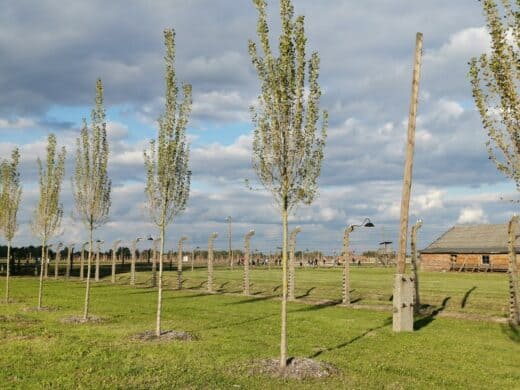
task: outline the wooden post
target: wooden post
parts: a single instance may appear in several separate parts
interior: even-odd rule
[[[112,258],[111,277],[111,283],[115,283],[116,279],[116,267],[117,255],[117,251],[118,247],[121,242],[121,240],[116,240],[113,245],[112,248]]]
[[[397,255],[397,272],[395,277],[395,281],[393,301],[394,310],[393,319],[393,330],[398,332],[403,331],[413,331],[413,311],[409,304],[413,304],[413,297],[408,297],[408,293],[413,291],[413,287],[407,285],[412,281],[405,276],[408,227],[410,198],[412,179],[416,123],[422,54],[423,38],[422,33],[417,33],[416,37],[415,58],[412,85],[412,93],[410,105],[408,125],[406,155],[403,183],[400,219],[400,224],[399,247]],[[408,302],[410,298],[412,302]]]
[[[419,283],[418,269],[417,258],[417,244],[416,246],[417,238],[417,232],[422,226],[422,220],[418,220],[412,228],[411,239],[411,266],[413,275],[414,285],[414,313],[418,315],[421,306],[420,302]]]
[[[350,244],[349,246],[350,240],[350,233],[354,230],[354,226],[352,224],[346,228],[344,232],[343,247],[343,261],[344,265],[343,272],[343,296],[342,303],[349,306],[351,302],[350,297]]]
[[[80,266],[80,272],[79,276],[82,281],[84,280],[84,258],[85,246],[89,243],[87,242],[83,244],[81,249]]]
[[[301,227],[297,226],[291,233],[290,236],[289,271],[289,289],[288,298],[291,302],[295,300],[295,249],[296,238],[297,234],[301,232]]]
[[[218,237],[218,233],[215,232],[210,235],[208,242],[208,270],[207,291],[212,294],[213,290],[213,248],[214,240]]]
[[[137,242],[141,240],[141,238],[137,238],[131,242],[131,260],[130,281],[130,285],[135,285],[136,277],[136,258]]]
[[[182,271],[183,263],[182,265],[183,249],[183,242],[189,238],[186,236],[182,236],[179,241],[178,244],[178,253],[177,274],[177,287],[180,291],[182,288]]]
[[[98,241],[97,244],[96,251],[95,276],[95,280],[97,283],[100,279],[100,248],[104,241]]]
[[[513,325],[520,325],[520,307],[518,279],[518,269],[516,257],[516,250],[515,246],[516,238],[516,231],[519,217],[515,214],[511,219],[508,226],[509,246],[509,267],[508,271],[510,294],[510,320]]]
[[[54,279],[57,280],[59,275],[59,269],[61,257],[61,249],[63,246],[64,245],[60,242],[57,246],[56,253],[55,262]]]
[[[70,244],[68,247],[67,260],[65,277],[68,279],[70,278],[72,261],[73,250],[74,248],[74,244]]]
[[[251,237],[255,234],[255,230],[251,230],[244,236],[244,261],[243,268],[244,272],[243,281],[243,295],[250,296],[250,266],[249,268],[250,262],[250,241]]]

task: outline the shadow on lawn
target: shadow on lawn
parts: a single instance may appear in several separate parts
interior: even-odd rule
[[[508,324],[503,324],[502,323],[501,328],[504,334],[508,336],[513,342],[517,343],[520,343],[520,326],[516,326],[510,322],[506,323]]]
[[[277,297],[277,295],[268,295],[270,296],[265,296],[248,299],[235,302],[228,303],[225,305],[238,305],[252,303],[262,301],[269,300],[273,298]]]
[[[461,302],[461,308],[463,308],[465,307],[470,294],[478,287],[474,286],[466,292]]]
[[[217,292],[224,292],[225,290],[225,286],[229,284],[229,281],[223,283],[218,287]]]
[[[388,317],[390,318],[385,319],[384,323],[379,327],[371,328],[367,330],[361,334],[349,340],[337,345],[333,347],[320,350],[309,356],[312,359],[317,357],[321,355],[322,353],[337,350],[345,347],[361,339],[375,331],[386,327],[392,324],[392,317]]]
[[[185,289],[193,290],[196,290],[202,288],[203,285],[207,283],[206,279],[205,281],[202,281],[199,285],[195,286],[193,286]]]
[[[320,310],[329,307],[333,307],[338,305],[342,303],[341,299],[337,300],[333,300],[314,305],[310,305],[304,308],[294,311],[297,312],[306,312]]]
[[[311,292],[316,289],[316,287],[312,287],[309,289],[303,294],[295,298],[298,298],[296,299],[304,298],[310,295]]]
[[[448,296],[443,301],[440,307],[438,307],[422,317],[414,321],[414,330],[418,330],[428,325],[429,324],[433,321],[434,321],[438,314],[444,310],[445,310],[446,306],[448,302],[451,298],[452,297]]]

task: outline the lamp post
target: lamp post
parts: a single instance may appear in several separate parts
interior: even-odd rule
[[[111,278],[111,283],[115,283],[116,269],[116,263],[117,257],[116,252],[120,243],[123,241],[121,240],[117,240],[113,243],[112,250],[112,259]]]
[[[358,227],[374,227],[374,225],[369,218],[365,218],[365,220],[360,224],[354,225],[350,225],[346,228],[344,232],[343,247],[343,260],[344,264],[343,275],[343,304],[350,305],[350,258],[350,234]]]
[[[136,271],[136,251],[137,243],[143,239],[139,237],[131,241],[131,268],[130,285],[135,285]]]
[[[95,274],[95,281],[98,282],[100,278],[100,248],[104,242],[105,241],[97,239],[96,242],[98,244],[96,250],[96,255]]]

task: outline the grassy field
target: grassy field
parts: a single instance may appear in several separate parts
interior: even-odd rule
[[[81,313],[84,290],[83,282],[46,281],[44,304],[57,309],[49,312],[34,312],[24,310],[36,306],[37,280],[32,278],[14,278],[11,284],[14,303],[0,306],[0,388],[134,388],[241,389],[318,388],[386,388],[390,389],[445,388],[494,388],[509,389],[520,388],[520,334],[506,325],[490,321],[479,321],[431,316],[416,319],[417,331],[411,334],[394,334],[391,330],[391,311],[380,311],[382,305],[390,305],[392,271],[381,269],[353,269],[353,298],[368,308],[363,310],[310,302],[340,299],[340,270],[318,270],[304,269],[297,272],[299,302],[289,304],[289,356],[308,357],[332,363],[340,372],[328,379],[303,381],[275,379],[249,373],[253,360],[278,356],[279,328],[279,270],[253,270],[253,293],[262,293],[251,297],[228,294],[206,295],[204,291],[205,270],[186,271],[185,291],[166,291],[164,301],[164,329],[191,331],[199,337],[197,341],[150,342],[136,341],[131,336],[154,327],[156,291],[145,286],[150,274],[139,274],[140,284],[134,288],[124,285],[128,275],[119,275],[119,284],[114,286],[105,281],[94,285],[92,293],[92,314],[105,318],[104,323],[75,325],[60,322],[65,317]],[[422,274],[423,296],[426,303],[437,306],[446,301],[444,311],[489,316],[506,316],[507,284],[505,274]],[[239,292],[241,284],[241,272],[216,269],[215,286],[226,293]],[[173,287],[176,274],[167,272],[167,280]]]

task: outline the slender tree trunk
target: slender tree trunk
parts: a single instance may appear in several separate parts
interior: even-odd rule
[[[9,303],[9,288],[10,268],[10,257],[11,241],[8,241],[7,250],[7,257],[6,276],[5,296],[5,304]]]
[[[90,229],[89,250],[87,264],[86,288],[85,296],[84,311],[83,319],[86,321],[88,320],[89,309],[90,299],[90,287],[91,265],[92,261],[93,239],[93,228],[90,224]]]
[[[85,280],[84,279],[84,245],[81,250],[80,265],[80,272],[79,276],[81,281]]]
[[[42,310],[43,287],[44,268],[44,264],[46,261],[45,257],[46,251],[46,239],[44,238],[42,242],[42,256],[40,270],[39,286],[38,297],[38,307],[37,305],[38,310]]]
[[[243,268],[244,270],[243,293],[243,294],[247,296],[250,295],[250,270],[249,263],[250,265],[249,246],[249,242],[246,235],[245,243],[244,260]]]
[[[117,255],[115,250],[113,250],[112,253],[112,259],[111,278],[111,283],[113,283],[114,284],[116,280],[116,267]]]
[[[60,248],[58,247],[56,254],[55,261],[54,279],[57,280],[59,275],[59,269],[61,258]]]
[[[157,305],[156,328],[156,336],[160,338],[161,332],[161,325],[162,303],[163,277],[163,260],[164,246],[165,228],[164,223],[161,227],[161,242],[159,260],[159,266],[158,289],[158,300]]]
[[[287,365],[287,355],[288,351],[287,340],[287,306],[288,284],[287,266],[288,228],[288,211],[286,205],[282,213],[283,237],[282,252],[282,293],[281,316],[281,331],[280,354],[280,366],[283,370]]]

